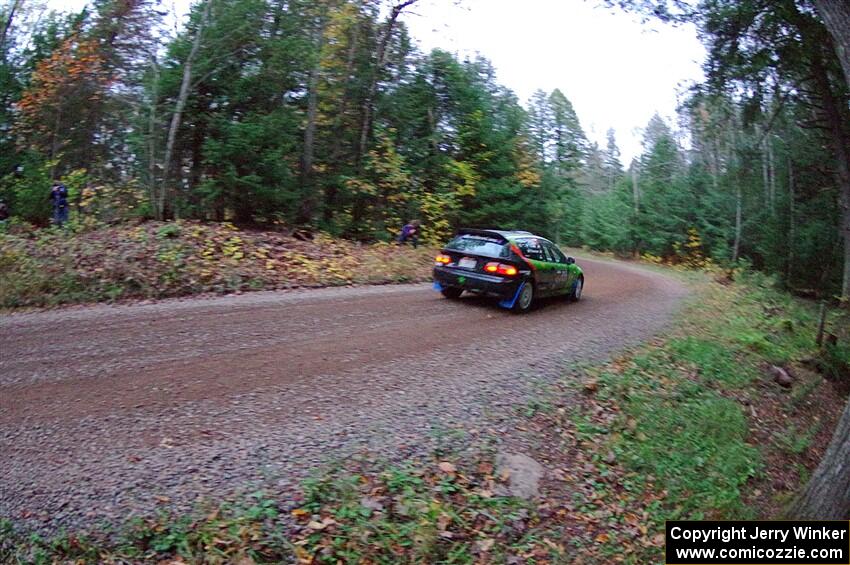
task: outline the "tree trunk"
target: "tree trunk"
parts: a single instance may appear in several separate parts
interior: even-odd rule
[[[56,109],[56,113],[53,130],[51,133],[51,147],[50,152],[51,172],[50,176],[52,181],[55,180],[55,171],[60,145],[59,134],[62,117],[62,105],[60,101]]]
[[[162,179],[155,211],[158,220],[163,220],[164,216],[166,197],[168,190],[168,181],[177,133],[181,124],[182,116],[189,94],[192,77],[192,68],[200,48],[203,31],[209,20],[212,0],[206,0],[202,16],[195,34],[190,52],[184,65],[182,81],[169,128],[163,163]]]
[[[768,163],[770,187],[770,203],[772,215],[776,216],[776,173],[774,151],[773,142],[769,134],[767,143],[768,153]]]
[[[334,136],[331,154],[331,160],[335,161],[340,154],[342,145],[342,131],[341,127],[346,114],[348,110],[349,97],[348,95],[353,74],[356,55],[359,42],[360,29],[361,25],[359,21],[356,21],[353,29],[346,60],[345,77],[342,89],[342,97],[339,109],[335,117],[333,128]]]
[[[770,211],[771,215],[775,215],[775,191],[776,187],[775,178],[775,167],[773,149],[773,145],[769,128],[765,129],[762,135],[762,170],[766,209]]]
[[[787,247],[787,264],[786,279],[789,286],[793,285],[794,263],[795,259],[794,254],[794,249],[796,237],[795,209],[796,205],[795,200],[795,184],[792,159],[788,156],[788,178],[789,200],[789,227]]]
[[[9,10],[2,28],[0,31],[0,56],[3,63],[7,62],[7,44],[10,30],[11,30],[15,15],[22,3],[22,0],[14,0]]]
[[[715,191],[719,190],[720,157],[720,151],[718,141],[715,137],[712,141],[711,157],[710,164],[712,180],[712,185]]]
[[[297,219],[297,223],[306,225],[312,222],[316,206],[316,198],[313,174],[314,163],[315,137],[318,100],[318,85],[321,63],[321,52],[323,47],[325,28],[324,16],[320,16],[320,20],[317,24],[315,44],[316,43],[317,56],[315,64],[311,70],[308,81],[308,97],[307,120],[304,135],[304,145],[301,162],[301,186],[303,197]]]
[[[770,209],[771,202],[770,197],[770,183],[768,159],[768,153],[766,135],[762,141],[762,157],[761,161],[762,165],[763,187],[764,191],[765,208]]]
[[[405,8],[415,3],[418,0],[406,0],[393,7],[387,21],[385,31],[379,43],[376,54],[376,65],[373,70],[366,97],[362,107],[362,120],[357,160],[358,166],[365,155],[369,136],[372,126],[372,109],[377,91],[377,84],[386,62],[386,51],[394,29],[397,19]]]
[[[850,403],[849,401],[835,431],[826,453],[802,493],[792,504],[788,512],[788,518],[795,519],[845,520],[850,519]]]
[[[633,197],[633,209],[635,217],[639,214],[640,195],[638,181],[637,167],[633,163],[631,174],[632,179]]]
[[[738,261],[740,254],[740,248],[742,232],[742,192],[739,179],[736,183],[736,206],[735,227],[735,231],[733,247],[732,260],[733,263]]]
[[[848,88],[850,90],[850,3],[846,0],[813,0],[816,10],[824,22],[833,40],[836,52],[840,61]]]
[[[151,55],[151,67],[153,74],[153,88],[148,119],[148,185],[149,197],[151,204],[154,208],[155,215],[158,215],[156,207],[157,202],[156,163],[157,148],[156,139],[159,131],[156,111],[159,94],[159,83],[160,77],[156,53]]]
[[[640,206],[640,193],[638,181],[638,169],[636,161],[633,160],[631,166],[633,206],[632,233],[634,237],[633,244],[633,255],[635,259],[640,258],[640,238],[638,234],[638,222]]]
[[[835,158],[834,164],[836,181],[839,192],[840,220],[840,231],[843,241],[843,273],[841,299],[846,303],[850,298],[850,141],[845,133],[844,124],[848,121],[846,105],[833,91],[826,68],[818,52],[811,56],[811,66],[815,91],[821,103],[820,107],[825,120],[828,139]]]
[[[198,203],[199,196],[195,190],[200,184],[206,168],[203,157],[204,144],[208,136],[208,122],[202,119],[195,122],[191,131],[190,164],[187,181],[186,183],[181,183],[181,187],[183,195],[190,207]],[[204,85],[200,84],[197,93],[198,100],[204,100]]]
[[[354,26],[347,56],[345,79],[342,91],[342,98],[339,109],[334,119],[333,136],[329,160],[332,165],[338,162],[342,151],[343,131],[342,127],[348,108],[350,83],[353,74],[356,54],[359,41],[360,25],[359,20]],[[334,182],[326,187],[323,215],[324,220],[328,225],[332,222],[335,212],[338,189]]]

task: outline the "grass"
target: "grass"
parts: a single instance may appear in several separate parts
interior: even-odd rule
[[[739,488],[758,472],[760,465],[758,451],[746,443],[748,432],[746,419],[738,404],[720,395],[704,384],[687,378],[680,379],[669,368],[675,365],[676,357],[658,353],[635,357],[634,364],[618,375],[605,375],[602,382],[611,389],[627,423],[626,427],[611,446],[621,463],[631,470],[658,478],[672,499],[677,501],[675,512],[683,517],[695,515],[708,508],[730,515],[744,514],[739,495]],[[707,379],[715,378],[713,370]]]
[[[492,494],[497,479],[492,475],[492,467],[485,465],[465,473],[447,462],[442,462],[433,469],[412,466],[392,467],[376,475],[358,474],[312,481],[305,485],[305,504],[294,512],[306,525],[292,542],[299,560],[323,563],[470,563],[483,556],[500,560],[508,556],[535,552],[535,542],[524,535],[524,528],[515,526],[530,516],[530,507],[516,499]]]
[[[302,503],[287,513],[280,509],[277,502],[257,492],[241,505],[222,505],[191,516],[167,515],[124,525],[116,538],[63,535],[49,541],[17,531],[9,521],[0,522],[0,563],[126,563],[167,561],[171,563],[275,563],[294,560],[299,563],[373,563],[377,564],[424,563],[522,562],[531,559],[548,559],[552,550],[546,542],[530,533],[535,508],[516,498],[493,494],[500,482],[487,462],[463,470],[448,461],[434,461],[360,473],[350,468],[343,475],[330,472],[303,483]]]
[[[263,497],[262,493],[256,493],[237,505],[223,504],[200,510],[194,516],[165,514],[144,520],[138,519],[122,525],[117,525],[118,531],[110,536],[104,531],[95,536],[79,534],[65,534],[49,539],[19,531],[9,520],[0,520],[0,563],[46,564],[62,562],[79,563],[131,563],[156,562],[166,557],[179,558],[180,562],[228,563],[281,562],[291,555],[289,543],[281,534],[276,524],[278,513],[275,502]]]
[[[577,553],[588,562],[614,557],[629,563],[660,562],[664,519],[747,519],[775,517],[796,489],[804,483],[828,440],[846,399],[824,377],[805,369],[805,360],[817,355],[827,367],[844,366],[846,357],[827,361],[835,350],[818,353],[815,345],[816,305],[779,292],[768,278],[741,272],[735,284],[717,284],[704,275],[671,334],[631,351],[603,365],[585,369],[562,384],[579,403],[563,416],[553,412],[538,417],[538,430],[567,429],[576,436],[573,442],[550,438],[546,445],[560,445],[560,453],[548,457],[573,461],[573,467],[593,469],[593,485],[575,476],[562,491],[585,493],[578,497],[580,512],[565,519],[562,524],[583,524],[583,515],[603,512],[610,516],[603,529],[580,527],[583,542]],[[783,366],[798,377],[790,392],[773,382],[766,369],[771,365]],[[845,314],[837,313],[830,326],[839,330],[850,328]],[[624,523],[621,516],[640,516],[641,531]]]
[[[659,359],[660,363],[674,364],[678,362],[684,363],[708,385],[717,385],[727,387],[740,387],[753,381],[758,375],[756,368],[747,364],[741,364],[738,359],[739,355],[725,343],[707,338],[700,338],[691,336],[672,338],[667,344],[670,356],[666,359]]]

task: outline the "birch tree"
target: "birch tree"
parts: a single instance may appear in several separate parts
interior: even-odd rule
[[[193,76],[193,68],[199,53],[202,43],[204,31],[209,22],[212,0],[205,0],[199,20],[195,30],[191,49],[187,58],[184,62],[180,89],[171,116],[162,163],[162,177],[159,183],[159,187],[154,209],[157,219],[164,219],[166,211],[167,195],[170,190],[169,182],[175,145],[183,114],[190,93]]]

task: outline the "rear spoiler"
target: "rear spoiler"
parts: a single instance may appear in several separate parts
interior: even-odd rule
[[[484,229],[464,228],[457,229],[457,235],[473,235],[495,239],[503,243],[507,243],[509,240],[502,234],[497,231]]]

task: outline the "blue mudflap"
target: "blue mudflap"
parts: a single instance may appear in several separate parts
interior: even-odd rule
[[[518,288],[514,296],[510,299],[504,299],[497,304],[502,307],[508,309],[512,309],[519,297],[526,283],[527,282],[523,282]]]
[[[433,283],[433,289],[437,291],[442,291],[443,289],[443,287],[439,282],[435,281]]]

